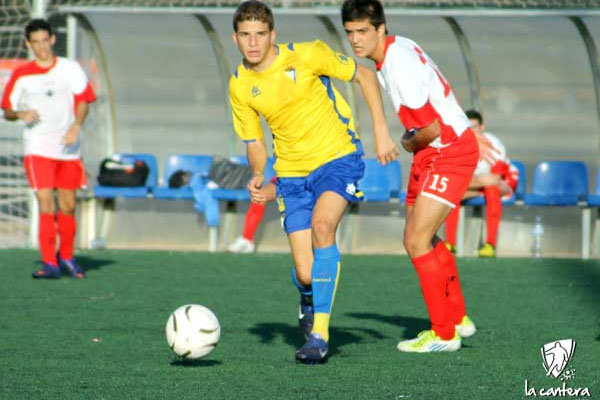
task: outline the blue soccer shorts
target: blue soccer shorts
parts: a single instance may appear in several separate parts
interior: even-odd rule
[[[358,187],[358,181],[363,177],[365,166],[360,155],[352,153],[324,164],[305,177],[277,178],[277,201],[282,220],[283,228],[287,234],[301,230],[310,229],[314,205],[319,197],[326,191],[331,191],[337,193],[349,202],[358,202],[363,200],[363,196]]]

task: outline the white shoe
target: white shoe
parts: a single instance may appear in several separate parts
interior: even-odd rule
[[[439,352],[451,352],[459,350],[461,346],[461,339],[457,332],[452,340],[444,340],[435,334],[433,330],[427,330],[420,332],[416,338],[399,342],[397,346],[397,349],[402,352],[414,352],[418,353]]]
[[[466,315],[465,315],[459,324],[455,325],[455,328],[458,333],[462,338],[466,338],[472,336],[476,331],[477,330],[475,325],[471,319]]]
[[[255,250],[255,246],[253,242],[248,240],[243,237],[238,237],[235,242],[230,245],[227,250],[228,252],[237,253],[253,253]]]

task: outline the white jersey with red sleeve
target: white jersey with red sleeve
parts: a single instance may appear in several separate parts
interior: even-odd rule
[[[16,69],[11,76],[3,94],[1,106],[4,109],[11,109],[15,111],[36,110],[40,116],[39,121],[33,124],[27,125],[24,130],[25,155],[37,155],[54,159],[66,160],[79,158],[79,144],[71,146],[64,146],[63,141],[64,135],[75,120],[75,107],[80,101],[93,102],[96,97],[81,66],[76,61],[56,56],[53,65],[48,68],[42,68],[32,61]]]
[[[433,147],[444,147],[453,142],[465,132],[471,126],[468,119],[459,105],[451,89],[450,85],[430,58],[415,42],[407,38],[399,36],[389,36],[386,41],[384,59],[376,65],[379,82],[390,97],[397,113],[402,123],[407,130],[420,129],[429,125],[437,118],[441,128],[441,135],[429,145]]]

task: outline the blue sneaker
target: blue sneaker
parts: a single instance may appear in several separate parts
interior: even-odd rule
[[[50,264],[44,263],[43,268],[32,273],[32,277],[35,279],[60,279],[60,267]]]
[[[67,260],[62,259],[57,255],[58,264],[63,271],[71,277],[79,279],[85,278],[85,274],[83,270],[77,263],[74,258]]]
[[[314,364],[323,363],[326,359],[328,351],[328,344],[322,338],[320,334],[316,333],[311,333],[306,344],[298,350],[296,352],[296,360],[297,360],[306,364]]]
[[[300,301],[299,310],[298,320],[300,329],[305,337],[307,341],[312,329],[314,321],[314,310],[312,302],[312,296],[301,295]]]

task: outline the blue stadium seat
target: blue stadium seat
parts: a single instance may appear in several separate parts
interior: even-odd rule
[[[400,198],[402,176],[401,173],[401,166],[399,162],[395,160],[383,167],[375,158],[364,158],[365,166],[365,172],[363,177],[358,184],[360,190],[364,193],[365,201],[372,202],[386,202],[393,198]]]
[[[511,164],[516,167],[519,171],[519,179],[517,187],[513,195],[509,198],[502,200],[502,204],[507,205],[513,205],[518,201],[522,201],[524,197],[526,189],[526,174],[525,165],[520,161],[515,160],[511,160]],[[482,195],[462,201],[462,205],[469,206],[485,206],[485,199],[483,195]]]
[[[512,160],[511,163],[513,165],[519,170],[519,179],[517,187],[514,196],[516,200],[523,200],[525,195],[526,189],[526,168],[522,161]]]
[[[592,206],[596,207],[600,207],[600,167],[597,172],[596,186],[595,191],[593,194],[588,195],[588,199],[587,200],[589,205]]]
[[[184,171],[192,173],[192,175],[201,175],[207,182],[213,158],[211,155],[173,155],[168,158],[164,172],[163,184],[153,190],[154,197],[160,199],[194,199],[191,185],[178,188],[169,188],[168,183],[173,174],[178,171]]]
[[[588,188],[588,173],[586,165],[582,162],[578,161],[546,161],[537,165],[534,174],[532,192],[525,194],[524,200],[526,205],[535,206],[573,206],[579,203],[587,200]]]
[[[201,174],[198,173],[193,175],[190,184],[192,196],[195,202],[194,207],[196,211],[205,215],[207,225],[210,227],[219,227],[220,215],[218,201],[214,199],[207,184],[207,178]]]
[[[133,160],[141,160],[145,162],[149,169],[149,173],[144,186],[136,187],[117,187],[97,185],[94,188],[94,195],[98,198],[114,198],[118,197],[131,198],[143,198],[149,196],[157,185],[158,177],[158,171],[156,159],[154,155],[145,153],[122,153],[111,156],[116,159],[125,159],[129,158]]]

